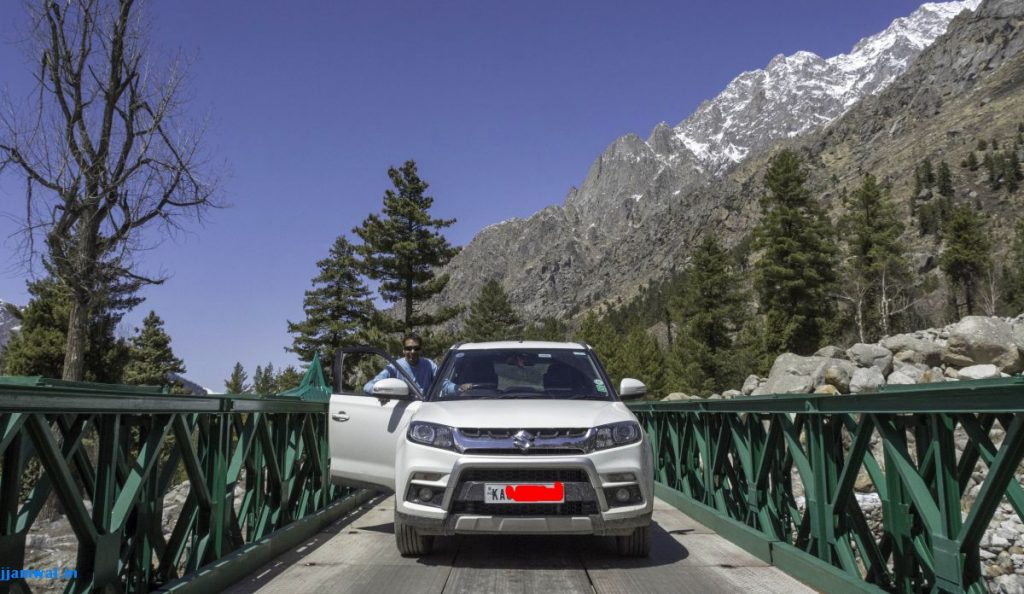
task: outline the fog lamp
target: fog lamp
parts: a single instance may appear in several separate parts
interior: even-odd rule
[[[424,487],[419,490],[418,496],[421,501],[431,501],[433,497],[433,492],[430,488]]]

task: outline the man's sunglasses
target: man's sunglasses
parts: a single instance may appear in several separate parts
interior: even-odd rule
[[[405,351],[419,351],[421,350],[421,346],[404,346],[403,349]]]

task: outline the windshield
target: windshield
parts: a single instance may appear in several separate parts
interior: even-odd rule
[[[448,357],[433,385],[430,399],[439,401],[477,399],[578,399],[611,400],[612,396],[590,353],[582,349],[489,349],[459,351]]]

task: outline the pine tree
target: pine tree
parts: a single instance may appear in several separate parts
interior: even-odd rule
[[[268,363],[266,367],[257,366],[253,376],[253,380],[252,391],[262,396],[272,395],[277,393],[274,368],[272,363]]]
[[[1006,256],[1005,276],[1003,289],[1004,299],[1010,315],[1016,316],[1024,312],[1024,216],[1017,221],[1013,241],[1009,252]]]
[[[129,360],[124,373],[124,383],[135,385],[173,385],[172,381],[168,376],[173,373],[181,374],[186,372],[184,362],[174,355],[171,345],[171,338],[163,328],[164,322],[153,310],[144,318],[142,328],[137,330],[130,343]]]
[[[932,163],[929,159],[925,159],[920,166],[920,176],[922,185],[926,188],[930,188],[934,186],[936,181]]]
[[[303,373],[293,366],[289,365],[279,372],[274,379],[274,393],[280,393],[299,386],[303,378]]]
[[[768,350],[776,353],[788,351],[806,355],[816,350],[826,338],[826,328],[834,313],[833,292],[835,281],[835,247],[831,240],[832,232],[827,219],[805,186],[807,175],[801,170],[800,157],[792,150],[783,150],[771,160],[765,179],[767,191],[761,201],[762,217],[755,231],[755,247],[764,251],[755,266],[755,285],[761,310],[765,314],[766,334],[769,339]]]
[[[851,307],[859,334],[859,342],[870,342],[880,335],[889,335],[897,315],[909,308],[911,279],[909,263],[904,255],[904,247],[900,242],[903,226],[890,199],[873,175],[867,174],[859,187],[852,195],[848,210],[841,223],[846,241],[846,271],[840,294]],[[927,211],[934,212],[941,199],[937,199]]]
[[[665,362],[655,339],[641,327],[634,327],[627,335],[620,354],[615,372],[608,371],[614,384],[618,386],[624,376],[638,379],[647,385],[647,394],[651,397],[659,397],[665,394]]]
[[[434,219],[428,212],[433,204],[433,198],[424,194],[429,185],[418,176],[416,163],[410,159],[399,169],[389,167],[388,174],[395,188],[385,191],[383,213],[369,215],[360,226],[352,230],[364,242],[355,249],[362,259],[361,268],[369,278],[380,281],[379,292],[382,298],[389,303],[403,303],[403,313],[399,327],[389,330],[408,330],[416,327],[436,325],[454,317],[461,309],[452,307],[429,315],[416,307],[443,290],[448,281],[448,275],[437,275],[435,270],[447,264],[458,252],[438,230],[451,226],[456,219]]]
[[[974,314],[976,310],[976,296],[982,280],[991,265],[991,242],[984,230],[983,222],[978,214],[972,209],[965,207],[958,207],[953,212],[946,230],[946,248],[940,257],[940,266],[951,284],[950,293],[956,317]]]
[[[299,322],[287,322],[288,332],[294,335],[292,347],[285,349],[297,354],[302,361],[311,362],[316,353],[320,353],[324,372],[330,382],[335,349],[365,341],[365,331],[373,318],[374,310],[369,291],[357,272],[358,266],[353,247],[344,236],[339,236],[332,246],[328,257],[317,262],[320,273],[312,279],[313,288],[305,292],[303,306],[306,318]]]
[[[533,324],[528,325],[524,328],[523,337],[526,340],[553,341],[557,342],[567,340],[568,332],[566,326],[560,319],[553,317],[546,317]]]
[[[672,301],[673,318],[678,322],[678,333],[668,358],[669,378],[673,388],[678,387],[689,393],[707,394],[721,391],[741,380],[740,371],[735,364],[734,339],[747,317],[747,297],[739,288],[742,282],[731,266],[731,259],[713,235],[708,235],[694,251],[688,271],[689,281]]]
[[[28,291],[32,298],[23,311],[13,312],[21,319],[19,332],[13,332],[3,350],[2,374],[38,376],[61,378],[66,348],[66,334],[71,306],[70,295],[65,285],[51,276],[28,283]],[[115,336],[116,328],[125,313],[142,300],[133,294],[138,288],[124,284],[114,284],[96,295],[93,300],[93,309],[89,314],[84,374],[84,381],[108,383],[122,383],[123,372],[128,360],[128,342]]]
[[[1005,165],[1005,169],[1004,176],[1008,191],[1012,193],[1018,191],[1021,180],[1024,180],[1024,173],[1021,171],[1019,158],[1015,149],[1010,149],[1007,153],[1004,161]]]
[[[593,348],[609,376],[616,382],[625,377],[623,368],[620,361],[621,351],[621,338],[607,320],[599,318],[597,314],[592,311],[585,316],[576,335],[576,340],[586,343]]]
[[[965,160],[963,165],[971,171],[976,171],[979,166],[979,162],[975,152],[971,151],[968,156]]]
[[[485,283],[477,299],[472,303],[470,314],[465,324],[464,335],[466,340],[476,342],[498,340],[507,340],[519,338],[522,331],[522,324],[520,318],[510,304],[506,293],[497,280],[492,279]]]
[[[229,379],[224,382],[225,389],[228,394],[241,394],[250,392],[251,387],[247,382],[248,377],[243,367],[240,362],[236,362],[233,368]]]
[[[949,166],[945,161],[941,161],[938,168],[938,174],[937,178],[938,192],[942,196],[950,198],[954,196],[954,191],[952,179],[952,174]]]

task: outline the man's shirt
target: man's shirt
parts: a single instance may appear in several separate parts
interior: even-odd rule
[[[438,370],[438,366],[432,360],[422,357],[414,367],[410,365],[407,359],[403,358],[398,360],[397,364],[400,366],[414,378],[422,393],[425,395],[429,388]],[[372,390],[373,386],[377,381],[388,378],[396,378],[405,380],[405,376],[400,373],[392,364],[388,364],[378,375],[365,384],[363,391],[367,394],[372,394]]]

